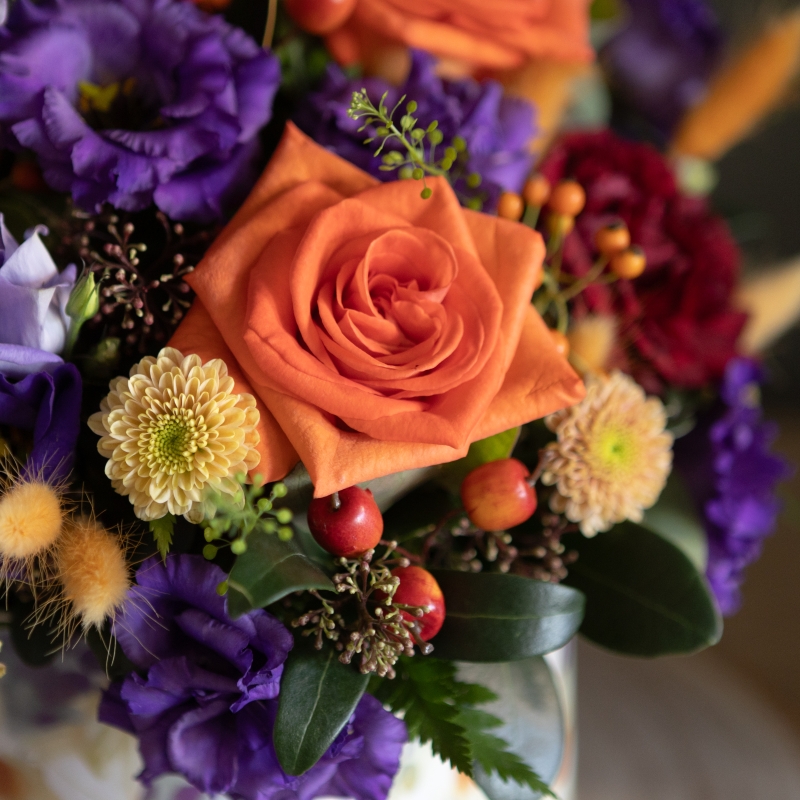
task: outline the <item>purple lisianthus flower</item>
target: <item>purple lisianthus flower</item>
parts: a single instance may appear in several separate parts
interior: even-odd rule
[[[12,344],[0,344],[0,424],[32,432],[33,444],[25,466],[26,474],[57,482],[67,477],[73,465],[75,450],[80,430],[80,415],[82,388],[80,373],[74,365],[65,363],[57,356],[49,352]]]
[[[652,125],[662,139],[666,140],[686,110],[701,99],[713,70],[718,65],[722,50],[723,34],[714,13],[705,0],[627,0],[630,12],[628,23],[601,51],[600,60],[608,74],[617,99],[625,106],[637,112]]]
[[[138,735],[145,768],[140,777],[146,785],[163,773],[180,772],[195,788],[211,794],[224,793],[241,800],[307,800],[329,794],[365,800],[385,800],[406,736],[404,724],[383,709],[376,699],[364,695],[352,718],[322,759],[301,777],[287,776],[280,767],[271,742],[283,666],[294,639],[281,622],[264,610],[255,610],[234,621],[227,615],[225,600],[215,591],[225,572],[198,556],[184,555],[146,561],[137,573],[137,583],[115,625],[116,638],[138,671],[111,686],[101,706],[101,720]]]
[[[422,129],[435,120],[444,138],[440,152],[458,136],[466,142],[469,160],[464,174],[478,173],[483,181],[477,189],[470,188],[463,177],[454,181],[454,188],[462,200],[481,198],[484,210],[493,210],[502,191],[520,191],[533,165],[529,144],[535,133],[534,108],[526,101],[504,95],[502,85],[493,81],[480,82],[470,79],[447,81],[435,75],[435,58],[423,51],[413,50],[410,74],[403,85],[395,87],[377,78],[349,79],[337,65],[330,65],[320,88],[305,98],[295,117],[298,126],[319,143],[383,181],[397,179],[398,171],[381,171],[382,159],[373,155],[379,140],[365,146],[364,140],[376,132],[370,128],[359,133],[362,122],[349,118],[348,113],[353,93],[364,88],[375,105],[387,91],[386,104],[390,110],[405,95],[406,99],[397,114],[405,113],[405,103],[413,100],[419,105],[414,115]],[[385,150],[406,151],[394,140],[390,140]]]
[[[60,273],[40,238],[38,230],[34,230],[20,246],[6,228],[2,213],[0,213],[0,343],[15,344],[56,353],[63,349],[70,324],[66,306],[76,278],[76,269],[73,264]]]
[[[133,212],[153,203],[173,218],[206,222],[216,218],[248,191],[254,179],[259,153],[258,132],[271,116],[272,102],[280,80],[280,67],[274,55],[263,50],[250,37],[218,16],[207,15],[187,0],[48,0],[34,5],[30,0],[16,0],[0,33],[0,126],[5,129],[9,143],[30,148],[37,153],[46,180],[54,189],[71,193],[78,206],[96,210],[105,202]]]
[[[703,514],[709,549],[707,576],[723,614],[729,615],[737,611],[741,603],[740,589],[746,567],[760,557],[763,540],[774,531],[780,505],[775,493],[777,484],[791,473],[787,463],[769,450],[777,434],[777,426],[764,421],[760,403],[760,385],[764,378],[761,366],[751,359],[735,358],[729,362],[722,385],[720,406],[709,420],[676,444],[676,464],[687,479],[687,484]]]

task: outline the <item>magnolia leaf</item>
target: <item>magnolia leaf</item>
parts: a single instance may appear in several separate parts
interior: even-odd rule
[[[563,646],[574,636],[580,626],[584,610],[584,597],[580,592],[566,586],[537,581],[522,576],[497,573],[473,573],[439,570],[432,570],[444,594],[446,611],[445,625],[432,642],[439,657],[468,662],[507,662],[546,654]]]
[[[673,470],[665,488],[656,504],[646,512],[643,523],[645,527],[662,536],[681,550],[701,573],[705,571],[708,558],[708,543],[704,527],[696,513],[693,500],[677,471]]]
[[[159,552],[164,561],[172,545],[175,522],[175,516],[168,512],[164,517],[150,521],[149,525]]]
[[[337,737],[354,712],[369,682],[369,677],[340,662],[336,651],[330,646],[320,652],[307,646],[297,645],[289,654],[282,677],[279,705],[273,733],[275,751],[281,767],[288,775],[301,775],[316,764]]]
[[[624,654],[650,656],[694,652],[715,644],[722,634],[722,621],[703,575],[680,549],[646,527],[626,521],[590,539],[574,534],[564,537],[565,547],[579,551],[579,558],[570,568],[566,582],[586,594],[586,615],[580,630],[585,636],[598,644]]]
[[[228,612],[235,618],[255,608],[262,608],[273,603],[294,592],[311,589],[322,589],[335,590],[332,581],[312,560],[302,552],[297,541],[281,541],[276,535],[257,530],[247,537],[247,551],[238,557],[228,578]]]

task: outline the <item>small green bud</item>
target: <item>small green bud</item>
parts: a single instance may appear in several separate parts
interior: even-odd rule
[[[252,481],[254,487],[259,488],[264,485],[264,477],[262,473],[257,473],[253,478],[253,483]]]
[[[443,170],[447,171],[452,168],[454,161],[448,158],[443,158],[440,163]]]
[[[384,137],[388,135],[389,134],[389,130],[386,126],[381,126],[376,129],[376,132],[379,136]]]
[[[219,583],[216,588],[216,591],[219,596],[224,596],[228,591],[228,581],[226,580]]]
[[[465,140],[460,136],[454,137],[452,145],[457,152],[460,153],[465,151],[467,146]]]
[[[271,511],[273,506],[271,500],[267,498],[263,498],[258,501],[257,506],[258,511],[262,514],[268,511]]]
[[[480,186],[482,182],[482,177],[477,173],[471,173],[466,179],[467,186],[470,188],[476,188]]]
[[[416,123],[416,119],[408,114],[401,117],[401,125],[404,130],[408,130],[414,128]]]
[[[277,531],[278,527],[277,523],[274,520],[268,519],[263,521],[263,530],[267,533],[274,533]]]
[[[246,473],[240,471],[235,474],[235,479],[238,483],[243,484],[245,483],[247,477]]]
[[[423,200],[425,200],[429,199],[432,195],[432,189],[429,187],[427,187],[422,190],[421,195],[420,195]]]
[[[293,515],[291,510],[287,508],[282,508],[277,511],[276,516],[277,521],[282,525],[286,525],[292,521]]]
[[[413,179],[417,180],[421,180],[424,176],[424,171],[418,167],[413,169],[412,174]]]
[[[408,114],[412,114],[416,112],[418,106],[417,102],[412,100],[407,103],[406,108]]]
[[[440,130],[435,130],[428,133],[428,138],[431,143],[435,145],[441,144],[444,137]]]
[[[210,527],[206,527],[204,530],[204,537],[207,542],[211,542],[221,537]]]
[[[241,555],[247,551],[247,544],[245,539],[241,538],[237,539],[231,543],[231,550],[236,556]]]
[[[100,302],[99,289],[93,273],[87,270],[75,284],[66,305],[66,313],[73,320],[73,324],[79,325],[95,316],[99,312]]]
[[[468,199],[467,206],[470,210],[476,211],[480,211],[483,207],[483,203],[481,199],[476,197]]]
[[[288,490],[285,484],[281,482],[278,482],[273,485],[271,494],[273,499],[277,498],[281,498],[287,496]]]
[[[278,536],[281,541],[288,541],[293,538],[294,532],[291,527],[282,526],[278,530]]]
[[[430,123],[426,129],[428,133],[430,133],[437,129],[439,124],[437,120],[434,120],[434,121]]]
[[[218,548],[211,544],[207,544],[203,549],[202,554],[206,560],[213,561],[216,557],[218,552]]]
[[[413,178],[413,168],[407,165],[400,168],[398,172],[399,179],[407,180]]]
[[[458,155],[458,154],[454,147],[448,146],[444,152],[444,157],[453,161],[455,161]]]
[[[425,131],[421,129],[416,129],[411,132],[411,137],[415,142],[419,142],[423,139],[425,135]]]

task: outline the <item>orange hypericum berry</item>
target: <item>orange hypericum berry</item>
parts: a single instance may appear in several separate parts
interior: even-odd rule
[[[499,199],[497,213],[499,217],[513,221],[519,221],[523,215],[525,206],[522,198],[519,194],[511,192],[503,192]]]
[[[523,190],[523,197],[527,205],[537,207],[543,207],[550,197],[552,187],[548,179],[544,176],[537,173],[526,181]]]
[[[40,192],[46,190],[47,186],[39,166],[33,161],[29,159],[22,159],[15,162],[11,170],[10,177],[12,185],[17,189],[28,192]]]
[[[610,266],[611,271],[619,278],[631,280],[640,276],[644,271],[646,267],[646,257],[643,250],[637,246],[632,246],[614,256],[611,261]]]
[[[400,583],[393,596],[393,602],[404,605],[420,606],[428,609],[418,621],[420,638],[424,641],[428,641],[439,632],[444,622],[446,614],[444,596],[439,585],[431,573],[421,567],[413,566],[402,567],[392,570],[392,576],[399,578]],[[403,615],[408,619],[414,619],[408,612],[402,611]]]
[[[548,233],[552,236],[557,236],[564,238],[575,228],[575,217],[556,213],[550,213],[546,219],[546,226]]]
[[[629,229],[623,220],[617,220],[599,229],[595,235],[595,246],[598,252],[605,256],[610,257],[624,250],[630,246],[631,239]]]
[[[549,208],[556,213],[574,217],[581,213],[585,206],[586,200],[586,194],[582,186],[574,180],[566,180],[559,183],[553,190],[548,203]]]
[[[380,541],[383,531],[383,517],[370,490],[354,486],[342,490],[328,497],[316,498],[311,501],[308,512],[308,523],[310,531],[318,544],[328,552],[338,557],[352,558],[376,547]]]

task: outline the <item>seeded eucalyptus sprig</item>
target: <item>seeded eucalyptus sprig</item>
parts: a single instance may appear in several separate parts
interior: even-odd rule
[[[286,485],[280,482],[273,484],[268,497],[264,495],[263,479],[257,475],[251,485],[246,485],[246,476],[242,474],[235,476],[241,488],[233,500],[227,495],[215,495],[211,500],[216,510],[215,516],[206,522],[204,533],[205,538],[208,543],[202,552],[207,559],[212,560],[216,557],[221,540],[230,539],[231,552],[239,556],[247,550],[247,537],[256,530],[277,535],[282,541],[288,541],[293,537],[294,531],[290,524],[292,520],[292,512],[287,508],[275,508],[275,501],[287,495]]]
[[[375,158],[382,155],[381,171],[398,171],[399,177],[406,179],[410,178],[423,181],[422,199],[428,199],[432,194],[432,189],[426,183],[426,176],[445,177],[452,182],[451,169],[458,163],[462,165],[467,160],[466,143],[462,137],[456,136],[451,144],[444,148],[442,156],[437,159],[436,150],[445,141],[436,119],[426,127],[417,127],[419,121],[414,115],[419,105],[410,99],[397,125],[394,121],[395,114],[406,99],[405,94],[390,111],[386,104],[387,92],[383,93],[377,108],[367,95],[366,88],[353,93],[348,115],[355,120],[363,120],[363,125],[358,129],[361,133],[371,126],[375,127],[375,135],[366,139],[363,144],[371,144],[377,139],[382,139],[374,154]],[[466,180],[471,189],[480,185],[480,175],[467,175]],[[395,140],[403,149],[385,151],[388,144]]]

